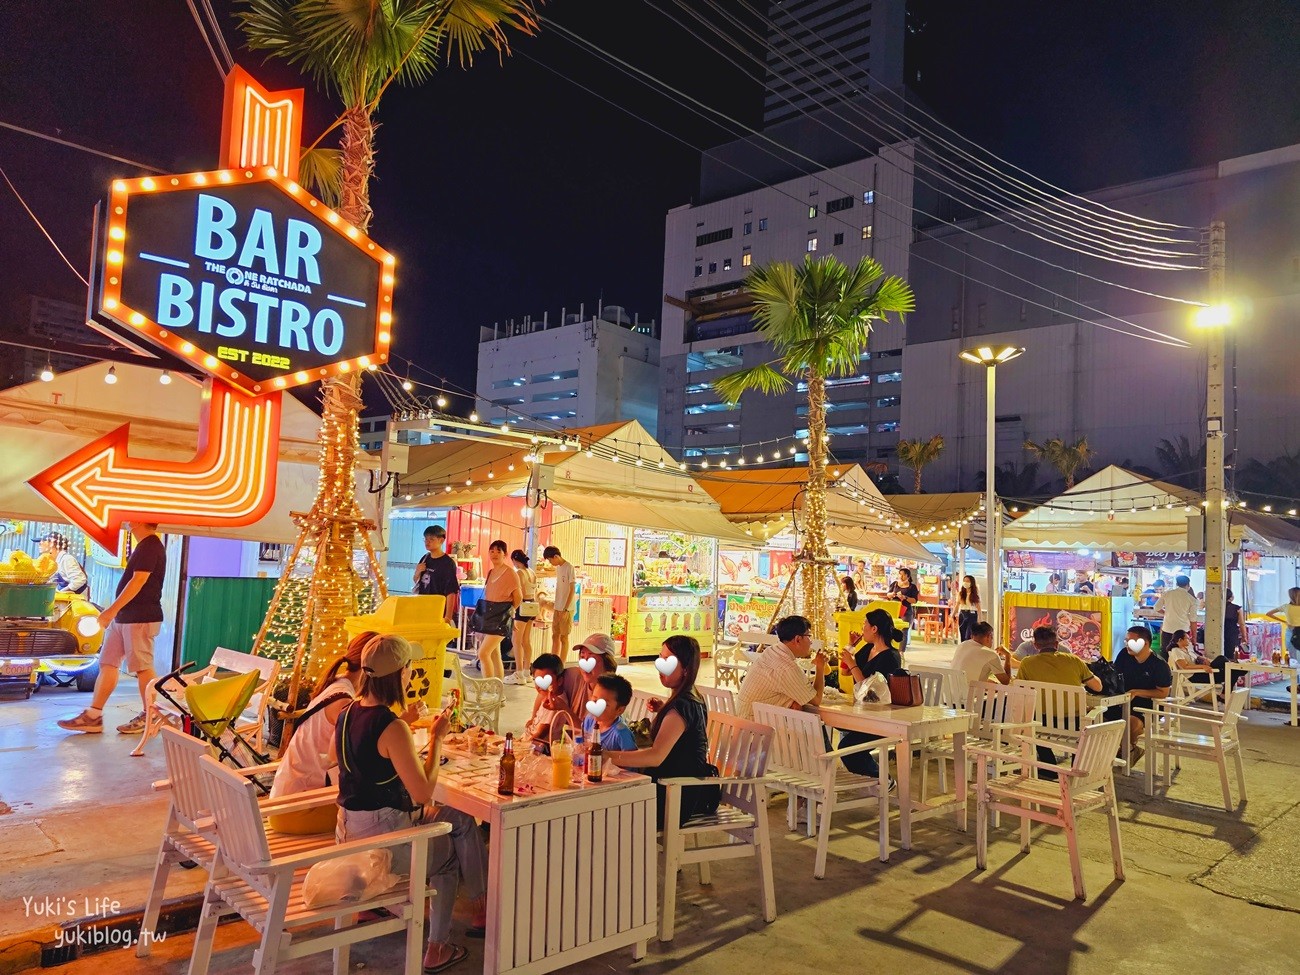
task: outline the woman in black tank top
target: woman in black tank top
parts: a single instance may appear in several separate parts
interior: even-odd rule
[[[437,893],[430,901],[429,941],[424,959],[425,970],[442,970],[467,957],[467,949],[450,941],[452,913],[461,875],[480,919],[485,917],[486,847],[475,820],[449,807],[429,808],[438,774],[441,743],[449,724],[445,711],[434,719],[428,756],[420,758],[407,719],[415,716],[410,710],[400,718],[391,708],[404,700],[412,648],[401,636],[376,636],[363,650],[359,696],[342,713],[336,726],[335,745],[339,771],[339,812],[335,838],[342,842],[390,832],[433,820],[451,823],[452,833],[432,839],[429,849],[429,887]],[[395,848],[393,871],[401,873],[410,865],[401,861]],[[483,938],[484,925],[476,923],[466,933]]]

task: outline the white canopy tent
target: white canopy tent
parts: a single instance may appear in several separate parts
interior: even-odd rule
[[[535,449],[527,443],[484,443],[473,439],[411,447],[407,474],[401,481],[413,500],[401,502],[397,507],[459,506],[496,499],[527,490],[530,484],[545,491],[547,500],[587,519],[635,527],[663,530],[711,538],[746,546],[757,546],[763,541],[725,518],[718,505],[635,420],[564,431],[580,440],[581,449],[560,450],[556,445],[540,444],[541,459],[531,465],[525,458]]]
[[[0,486],[0,517],[51,522],[67,520],[25,483],[28,479],[76,450],[124,424],[130,424],[129,449],[131,457],[176,461],[191,459],[197,454],[201,388],[191,379],[175,375],[169,385],[160,384],[161,369],[126,363],[115,363],[116,384],[104,382],[110,363],[100,362],[57,375],[52,382],[39,381],[0,391],[0,449],[5,459],[6,475]],[[275,503],[269,514],[251,525],[235,528],[203,528],[182,524],[161,526],[165,532],[263,542],[292,542],[298,534],[289,512],[308,510],[316,496],[318,473],[317,434],[321,418],[292,395],[284,395]],[[359,467],[374,467],[374,460],[362,454]],[[367,472],[358,481],[369,481]]]

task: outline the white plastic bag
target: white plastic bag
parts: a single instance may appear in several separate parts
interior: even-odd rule
[[[856,685],[854,694],[855,702],[860,705],[869,704],[876,704],[887,705],[891,703],[891,697],[888,682],[882,674],[874,673]]]
[[[388,890],[398,883],[400,878],[391,872],[392,853],[388,848],[361,852],[320,862],[310,868],[304,880],[303,893],[306,907],[315,908],[336,904],[368,900]]]

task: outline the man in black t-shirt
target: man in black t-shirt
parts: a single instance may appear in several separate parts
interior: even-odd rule
[[[1172,684],[1171,670],[1166,662],[1151,650],[1152,633],[1146,626],[1134,626],[1127,631],[1126,648],[1114,662],[1115,669],[1122,676],[1124,687],[1130,699],[1130,729],[1131,761],[1135,762],[1142,754],[1141,741],[1148,712],[1154,712],[1154,701],[1167,698]]]
[[[459,607],[459,586],[456,561],[444,551],[446,532],[440,525],[431,525],[424,530],[424,540],[427,553],[417,565],[414,577],[414,593],[418,595],[442,595],[446,597],[445,619],[454,623]]]
[[[122,665],[137,678],[143,710],[130,721],[116,727],[123,734],[142,734],[145,726],[146,690],[156,676],[154,668],[154,643],[163,619],[161,599],[166,566],[165,546],[156,532],[157,525],[133,522],[128,525],[134,545],[116,590],[116,599],[97,616],[104,633],[100,654],[100,670],[96,681],[91,705],[74,718],[59,720],[57,725],[66,730],[88,733],[103,733],[103,708],[118,682]]]

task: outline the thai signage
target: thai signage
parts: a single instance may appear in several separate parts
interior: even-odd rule
[[[1118,568],[1145,568],[1174,567],[1203,569],[1205,565],[1205,554],[1201,552],[1112,552],[1111,557],[1111,566]],[[1232,552],[1228,568],[1235,569],[1239,567],[1238,553]]]
[[[271,166],[114,182],[109,207],[101,283],[100,312],[141,337],[187,359],[210,374],[254,395],[302,384],[386,361],[391,335],[392,257]]]

